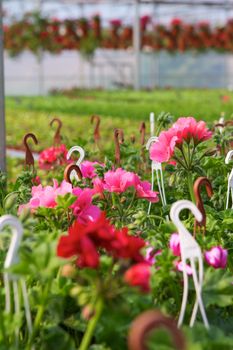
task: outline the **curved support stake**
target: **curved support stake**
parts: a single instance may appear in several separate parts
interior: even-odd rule
[[[67,160],[69,160],[74,152],[78,152],[79,153],[79,157],[75,164],[80,168],[80,166],[85,156],[85,152],[83,148],[79,146],[74,146],[70,148],[67,154]],[[79,179],[79,177],[77,177],[77,173],[74,169],[71,174],[71,179],[74,178],[78,181]]]
[[[93,124],[95,120],[96,124],[95,122],[94,135],[94,139],[95,143],[99,143],[98,142],[100,139],[100,124],[101,120],[99,116],[97,115],[92,115],[91,119],[91,123]]]
[[[233,167],[231,171],[228,175],[228,181],[227,196],[226,205],[226,209],[230,208],[229,207],[230,195],[232,199],[232,209],[233,207]],[[227,155],[225,159],[225,164],[229,164],[229,163],[233,157],[233,150],[230,150],[227,154]]]
[[[75,178],[77,181],[81,180],[83,176],[82,177],[82,173],[79,167],[75,164],[71,164],[69,165],[65,168],[64,175],[64,179],[71,184],[72,184],[72,173],[75,172]]]
[[[140,129],[139,129],[141,136],[141,140],[140,140],[142,147],[145,143],[145,138],[146,126],[145,122],[142,122],[140,126]]]
[[[198,208],[191,201],[185,200],[180,200],[173,204],[171,208],[170,215],[172,221],[175,225],[177,227],[180,239],[181,256],[181,260],[183,265],[183,274],[184,284],[183,297],[180,315],[179,317],[178,324],[179,328],[182,325],[187,304],[188,294],[188,277],[186,269],[186,264],[188,260],[190,261],[192,270],[192,275],[194,283],[196,294],[196,301],[194,306],[190,323],[191,327],[193,325],[196,319],[198,306],[199,306],[204,324],[206,328],[210,328],[209,327],[208,321],[206,316],[201,294],[202,290],[203,278],[203,260],[201,250],[198,244],[195,239],[185,227],[181,221],[179,217],[181,211],[185,209],[189,209],[193,214],[198,222],[201,222],[203,218],[202,214]],[[197,273],[195,261],[198,260],[198,275]]]
[[[62,127],[62,123],[60,119],[58,118],[54,118],[50,123],[51,128],[55,122],[57,123],[57,127],[54,137],[54,145],[60,145],[62,140],[62,138],[60,132]]]
[[[227,154],[225,160],[225,164],[229,164],[229,163],[233,157],[233,150],[230,150]]]
[[[124,134],[122,129],[115,129],[114,131],[114,135],[115,151],[115,164],[119,166],[121,162],[120,151],[120,143],[121,145],[124,141]]]
[[[34,170],[34,158],[31,150],[28,144],[28,139],[31,138],[37,146],[38,142],[38,141],[36,137],[33,133],[27,133],[24,137],[23,142],[25,149],[25,165],[26,165],[33,168]]]
[[[163,172],[162,168],[162,164],[158,162],[152,160],[151,167],[152,172],[151,183],[153,189],[154,179],[154,170],[156,173],[156,175],[159,192],[163,208],[167,204],[166,199],[164,184]],[[150,138],[149,139],[146,144],[146,149],[149,151],[152,144],[158,141],[158,137],[154,136]],[[148,210],[148,215],[150,212],[151,208],[151,204],[150,202]]]
[[[12,237],[9,249],[7,253],[6,258],[4,264],[4,269],[9,269],[13,264],[17,263],[18,259],[18,251],[21,241],[23,234],[23,228],[19,220],[13,216],[9,215],[5,215],[0,218],[0,233],[8,225],[11,229],[12,233]],[[10,283],[12,280],[13,288],[14,312],[19,315],[20,311],[20,302],[18,281],[18,277],[14,275],[9,274],[8,272],[4,272],[5,300],[5,308],[7,313],[11,313],[11,308]],[[25,281],[21,278],[21,284],[25,313],[29,335],[32,333],[32,322],[30,308],[27,293]],[[16,334],[17,340],[19,335],[19,330],[17,327]]]
[[[206,191],[209,198],[211,198],[213,195],[213,191],[211,183],[208,179],[207,177],[200,177],[198,178],[197,178],[194,184],[194,194],[197,208],[199,209],[202,214],[202,218],[201,222],[199,222],[196,220],[195,219],[194,230],[194,236],[196,235],[197,227],[202,228],[204,234],[206,231],[206,214],[203,202],[201,195],[201,187],[204,186],[205,186]]]
[[[186,343],[183,333],[177,328],[175,321],[171,318],[164,315],[159,311],[155,310],[149,310],[144,312],[135,319],[131,325],[128,336],[128,350],[148,350],[146,343],[148,337],[154,329],[154,331],[161,329],[165,329],[171,334],[174,347],[174,349],[181,350],[187,350]]]
[[[151,136],[154,136],[155,122],[155,116],[153,112],[151,112],[150,115],[150,132]]]

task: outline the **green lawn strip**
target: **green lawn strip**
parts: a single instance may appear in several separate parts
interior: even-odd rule
[[[93,114],[99,114],[102,118],[101,130],[103,138],[103,142],[108,142],[112,137],[112,132],[115,127],[122,127],[128,137],[133,133],[137,135],[140,121],[147,121],[147,131],[149,131],[149,114],[152,110],[157,115],[162,111],[169,112],[176,117],[192,115],[198,119],[202,119],[208,122],[219,119],[220,113],[224,111],[228,120],[233,112],[233,94],[225,90],[169,90],[145,91],[137,92],[124,90],[122,91],[78,91],[73,93],[72,98],[60,95],[40,97],[7,97],[6,102],[7,144],[13,146],[17,146],[21,145],[23,136],[26,132],[33,132],[37,135],[40,142],[39,149],[50,146],[53,135],[53,130],[48,126],[50,120],[57,115],[64,122],[63,134],[69,137],[70,143],[80,137],[90,139],[93,128],[90,124],[90,116]],[[223,103],[220,98],[225,95],[230,96],[230,101]]]

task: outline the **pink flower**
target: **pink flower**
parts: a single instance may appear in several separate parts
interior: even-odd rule
[[[87,188],[83,190],[79,188],[75,188],[74,190],[73,188],[73,193],[76,197],[77,195],[77,200],[73,203],[71,207],[73,210],[74,215],[77,217],[77,221],[81,224],[87,224],[88,222],[92,222],[96,221],[99,217],[101,212],[99,208],[96,206],[92,204],[92,202],[93,190]]]
[[[179,18],[173,18],[171,21],[171,25],[174,26],[179,26],[183,23],[181,19]]]
[[[151,274],[150,265],[149,265],[145,263],[138,263],[129,268],[124,275],[124,279],[126,283],[130,285],[130,286],[139,287],[142,292],[149,292],[150,290],[150,280]]]
[[[149,201],[154,203],[159,201],[158,194],[158,192],[155,192],[151,190],[151,184],[147,181],[142,181],[138,180],[141,181],[137,184],[136,189],[138,199],[139,198],[143,198]]]
[[[169,245],[170,248],[173,254],[173,255],[177,256],[180,256],[181,255],[180,248],[180,241],[179,234],[175,233],[173,233],[170,238]]]
[[[40,169],[49,170],[59,166],[67,164],[68,162],[66,158],[68,152],[65,145],[63,144],[57,147],[53,146],[42,151],[39,156],[39,165]]]
[[[93,184],[93,193],[102,195],[104,191],[104,183],[101,179],[97,177],[98,178],[94,178],[92,182]]]
[[[197,122],[194,117],[180,117],[172,127],[176,132],[176,137],[177,135],[178,139],[177,143],[182,143],[184,140],[189,142],[192,137],[196,143],[197,144],[204,141],[208,140],[212,136],[212,132],[206,127],[206,122],[202,121]]]
[[[72,185],[68,183],[65,180],[61,183],[60,188],[56,180],[53,180],[53,186],[45,186],[43,189],[42,185],[32,187],[32,197],[29,202],[29,206],[31,209],[35,209],[39,207],[53,208],[57,205],[56,200],[59,195],[63,196],[67,193],[72,193]]]
[[[81,171],[84,178],[87,178],[92,179],[96,177],[97,176],[95,167],[93,166],[97,165],[101,165],[100,163],[96,162],[87,161],[83,161],[81,164]]]
[[[146,250],[146,254],[145,259],[148,264],[153,265],[156,263],[156,256],[161,254],[162,251],[160,250],[155,251],[155,249],[151,247],[148,247]]]
[[[110,192],[122,193],[126,191],[129,187],[134,187],[138,180],[134,173],[130,172],[128,172],[120,168],[116,169],[118,170],[113,171],[111,170],[104,174],[104,180],[105,186],[104,184],[104,189]]]
[[[56,200],[58,196],[63,196],[67,193],[72,193],[72,185],[65,181],[65,180],[61,183],[60,187],[55,179],[54,181],[53,179],[53,186],[47,186],[43,187],[41,184],[37,186],[33,186],[31,191],[32,195],[31,199],[30,200],[27,204],[20,206],[19,211],[20,213],[23,208],[29,208],[33,211],[39,207],[52,208],[56,207],[57,203]]]
[[[212,248],[209,251],[205,252],[205,259],[206,261],[209,265],[214,267],[215,269],[220,268],[224,269],[226,267],[227,263],[227,259],[228,253],[226,249],[224,249],[220,246],[217,246]]]
[[[177,270],[181,272],[183,272],[184,269],[183,262],[181,261],[177,262],[175,264]],[[186,264],[185,267],[186,272],[188,275],[192,275],[192,269],[190,265]]]
[[[164,131],[160,133],[158,140],[158,142],[156,142],[151,146],[150,151],[150,159],[161,163],[169,161],[172,156],[173,155],[177,140],[177,136],[175,134],[174,130],[170,129],[168,131]]]
[[[189,143],[192,138],[196,145],[211,138],[212,133],[206,126],[206,122],[202,121],[197,122],[193,117],[181,117],[175,122],[171,128],[166,131],[161,132],[159,136],[158,141],[153,144],[150,150],[150,159],[159,162],[168,162],[172,157],[174,153],[176,146],[182,145],[183,142],[187,142]]]

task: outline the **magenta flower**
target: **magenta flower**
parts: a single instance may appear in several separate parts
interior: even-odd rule
[[[100,209],[96,206],[92,204],[92,202],[93,190],[87,188],[83,190],[79,188],[75,188],[73,189],[73,193],[76,197],[77,195],[77,200],[73,203],[71,207],[73,210],[74,215],[77,217],[77,221],[81,224],[87,224],[88,222],[92,222],[96,221],[99,217],[101,213]]]
[[[152,247],[148,247],[146,250],[145,260],[148,264],[153,265],[156,263],[156,256],[161,254],[162,251],[160,250],[154,251],[156,250]]]
[[[173,233],[170,238],[169,245],[170,248],[173,254],[173,255],[177,256],[180,256],[181,255],[180,248],[180,241],[179,234],[175,233]]]
[[[139,182],[136,186],[136,193],[138,198],[142,198],[154,203],[159,201],[158,192],[155,192],[151,190],[151,184],[147,181],[140,181],[140,179],[139,178]]]
[[[87,178],[92,179],[96,177],[97,176],[96,172],[95,165],[103,165],[97,162],[85,161],[84,160],[81,164],[81,171],[84,178]]]
[[[130,172],[128,172],[120,168],[116,169],[118,170],[113,171],[111,170],[104,174],[104,180],[105,186],[104,184],[104,189],[110,192],[121,193],[125,192],[129,187],[134,187],[138,183],[138,179],[134,173]]]
[[[190,265],[186,264],[185,265],[185,268],[183,263],[182,261],[177,262],[179,261],[176,261],[175,266],[178,271],[182,272],[184,271],[184,267],[185,269],[185,270],[188,275],[192,275],[192,269]]]
[[[114,19],[110,20],[110,25],[114,27],[118,28],[122,25],[122,21],[119,19]]]
[[[226,249],[224,249],[220,246],[217,246],[210,249],[210,250],[205,252],[205,259],[208,264],[208,265],[212,266],[216,269],[220,268],[224,269],[226,267],[227,263],[227,259],[228,253]]]

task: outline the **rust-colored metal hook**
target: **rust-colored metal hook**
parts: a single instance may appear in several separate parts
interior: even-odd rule
[[[175,321],[171,318],[164,315],[158,310],[149,310],[144,312],[135,319],[132,324],[129,331],[128,338],[128,350],[148,350],[146,343],[147,338],[151,331],[163,328],[170,332],[172,336],[173,343],[174,347],[178,350],[187,350],[186,342],[182,331],[178,329]]]
[[[50,122],[50,126],[54,126],[52,125],[56,122],[58,124],[54,137],[54,145],[60,145],[61,143],[62,138],[60,132],[60,131],[62,127],[62,123],[60,119],[59,118],[55,118]]]
[[[120,165],[120,160],[121,162],[120,155],[120,143],[121,145],[124,141],[124,134],[122,129],[115,129],[114,131],[114,135],[115,151],[115,161],[116,165]]]
[[[140,126],[140,129],[139,129],[141,136],[141,145],[143,146],[145,143],[145,138],[146,126],[145,122],[142,122]]]
[[[34,170],[34,158],[31,150],[28,144],[28,139],[31,138],[37,146],[38,142],[38,141],[36,137],[33,133],[28,133],[24,136],[23,143],[25,147],[25,165],[30,166],[28,167],[32,166]]]
[[[211,198],[213,194],[213,191],[211,183],[208,179],[207,177],[198,177],[194,184],[194,193],[196,201],[196,205],[199,210],[201,211],[202,215],[202,220],[199,222],[198,223],[196,219],[195,221],[194,228],[194,236],[196,235],[197,227],[201,228],[203,229],[203,233],[205,233],[206,229],[206,215],[204,206],[200,191],[202,186],[205,186],[207,193],[208,197]]]
[[[72,171],[75,171],[77,175],[81,180],[83,176],[81,171],[79,167],[75,164],[70,164],[65,168],[64,175],[64,179],[71,184],[72,184],[71,175]]]
[[[233,121],[231,120],[229,120],[225,122],[224,125],[225,126],[229,126],[227,125],[233,126]]]
[[[92,115],[91,120],[92,125],[93,124],[95,120],[96,122],[94,130],[94,139],[97,144],[100,139],[100,124],[101,120],[99,116],[97,115]]]

